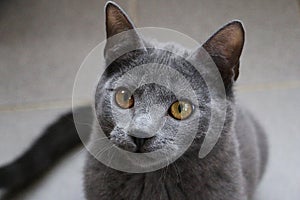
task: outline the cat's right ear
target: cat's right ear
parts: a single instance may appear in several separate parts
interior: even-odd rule
[[[126,14],[118,5],[114,3],[109,1],[106,5],[105,7],[106,21],[106,34],[107,38],[109,38],[124,31],[131,30],[129,29],[134,29],[134,25]]]
[[[106,3],[105,9],[106,21],[105,20],[106,28],[106,33],[107,41],[104,54],[105,54],[105,57],[109,56],[109,52],[114,52],[115,54],[120,46],[123,50],[127,48],[129,50],[139,49],[143,47],[142,41],[139,36],[135,29],[135,27],[125,12],[116,4],[110,1]]]

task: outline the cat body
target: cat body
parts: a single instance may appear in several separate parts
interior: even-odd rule
[[[236,107],[234,112],[236,112],[236,119],[226,132],[221,133],[228,135],[225,137],[221,137],[211,153],[202,159],[198,159],[198,149],[194,149],[185,154],[176,161],[165,168],[160,170],[148,173],[140,173],[134,174],[122,172],[109,168],[101,163],[92,156],[88,156],[85,169],[85,186],[87,198],[93,200],[99,197],[104,200],[107,199],[141,199],[145,200],[156,199],[168,199],[181,200],[185,199],[206,200],[236,200],[251,199],[264,171],[266,157],[260,157],[265,154],[258,149],[265,149],[266,142],[265,137],[252,128],[258,125],[248,112]]]
[[[101,78],[96,89],[94,110],[96,117],[90,141],[92,145],[100,132],[95,126],[99,124],[108,139],[117,147],[131,153],[147,153],[166,148],[173,151],[180,148],[180,144],[176,143],[176,127],[182,127],[186,136],[195,134],[194,140],[184,153],[180,157],[163,168],[148,172],[127,172],[114,169],[102,163],[92,154],[88,154],[84,170],[84,181],[85,195],[88,200],[120,200],[150,200],[154,199],[169,200],[250,200],[253,196],[256,188],[264,173],[268,155],[266,135],[260,125],[249,112],[236,104],[234,96],[233,85],[239,74],[239,60],[244,42],[244,31],[240,21],[233,21],[221,28],[198,49],[193,51],[185,49],[174,44],[159,44],[141,38],[123,10],[111,1],[106,4],[106,31],[108,39],[126,31],[131,31],[131,37],[123,44],[114,45],[108,40],[104,52],[106,59],[115,54],[129,41],[137,45],[138,49],[122,54],[110,63]],[[36,172],[43,173],[48,167],[40,165],[38,159],[34,160],[40,152],[47,151],[43,148],[51,148],[43,156],[44,160],[48,155],[52,155],[49,165],[60,156],[61,152],[52,151],[53,146],[41,145],[48,141],[55,141],[55,137],[69,131],[75,132],[61,139],[60,143],[67,143],[72,138],[77,138],[65,148],[71,148],[80,142],[74,128],[74,124],[69,124],[67,128],[56,131],[52,128],[60,124],[60,120],[48,129],[56,133],[44,140],[44,135],[20,158],[8,165],[0,168],[0,188],[21,188],[38,173],[28,176],[21,175],[25,167],[35,166]],[[200,62],[203,49],[209,54],[217,67],[224,85],[225,97],[225,121],[219,139],[211,151],[204,158],[199,158],[199,150],[203,143],[209,126],[212,109],[211,93],[201,74],[186,60],[191,59],[195,62]],[[188,99],[179,99],[168,87],[181,92],[184,98],[186,84],[177,77],[172,75],[165,66],[169,66],[173,70],[178,71],[191,87],[195,93],[198,104]],[[119,81],[120,77],[131,72],[135,67],[146,65],[137,75],[134,82]],[[150,75],[156,77],[164,77],[165,86],[153,83],[134,85],[146,79]],[[178,107],[180,115],[176,115],[173,107],[178,104],[186,106],[184,111]],[[131,92],[129,88],[135,88]]]
[[[87,160],[85,170],[85,186],[87,199],[96,199],[100,197],[104,199],[176,199],[215,200],[219,199],[226,200],[236,200],[251,199],[264,171],[267,158],[267,146],[265,134],[262,129],[249,112],[236,105],[233,93],[233,82],[238,77],[239,57],[243,44],[243,31],[240,22],[232,22],[222,28],[209,39],[203,46],[215,61],[223,79],[227,97],[226,104],[226,118],[221,136],[212,151],[205,157],[201,159],[197,156],[209,124],[210,111],[207,100],[208,91],[201,77],[194,70],[178,58],[178,53],[183,58],[187,58],[192,52],[171,44],[160,44],[158,48],[137,36],[148,47],[152,45],[152,49],[146,49],[146,53],[127,53],[111,64],[107,70],[114,69],[113,78],[120,76],[135,67],[147,63],[157,63],[170,66],[183,74],[195,90],[202,103],[202,111],[199,116],[194,116],[187,120],[173,123],[166,120],[164,127],[168,126],[168,122],[173,126],[180,125],[184,126],[187,134],[191,134],[190,124],[195,123],[193,118],[202,118],[194,141],[185,153],[173,163],[162,169],[146,173],[127,173],[112,169],[102,164],[90,155]],[[130,130],[121,131],[118,122],[110,122],[106,119],[119,118],[108,115],[104,107],[114,108],[111,95],[105,92],[105,87],[114,88],[109,74],[104,74],[107,85],[99,84],[96,93],[96,102],[106,102],[101,104],[96,104],[97,117],[100,124],[103,120],[107,124],[115,124],[105,132],[109,136],[119,134],[118,139],[128,140],[124,137],[130,136]],[[137,102],[142,101],[142,110],[152,111],[152,106],[159,102],[163,105],[166,100],[167,107],[161,107],[160,110],[165,110],[174,101],[165,89],[157,85],[147,85],[143,87],[141,94],[137,89],[133,94]],[[109,38],[123,31],[134,29],[134,27],[120,8],[110,3],[107,7],[107,34]],[[145,145],[144,151],[147,151],[147,145],[153,148],[159,148],[153,144],[161,142],[166,144],[165,138],[156,139],[150,138]],[[177,57],[166,53],[160,49],[177,53]],[[141,113],[138,104],[133,113]],[[153,123],[150,119],[144,118],[143,123]],[[173,130],[167,129],[163,134],[170,134]],[[180,86],[170,80],[170,85]],[[112,50],[117,53],[119,45]],[[126,148],[119,143],[114,143],[122,148]],[[166,73],[161,76],[167,77],[172,76]],[[152,94],[156,94],[154,99],[149,98]],[[153,71],[158,70],[152,66],[149,66]],[[133,125],[139,124],[139,121],[134,121]],[[144,74],[139,74],[139,77],[148,76]],[[118,21],[117,25],[109,22]],[[127,148],[128,152],[136,149]],[[106,120],[101,116],[105,113]],[[163,113],[160,119],[164,120]]]

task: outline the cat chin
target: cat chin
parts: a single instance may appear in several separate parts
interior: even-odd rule
[[[117,145],[118,147],[119,148],[126,151],[134,153],[149,153],[154,151],[157,149],[155,149],[144,147],[140,149],[136,148],[137,147],[128,148],[128,146],[123,146]]]

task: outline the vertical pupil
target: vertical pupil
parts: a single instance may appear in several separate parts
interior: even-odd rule
[[[178,112],[181,113],[182,111],[182,105],[180,103],[178,106]]]

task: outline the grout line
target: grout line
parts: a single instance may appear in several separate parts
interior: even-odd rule
[[[61,100],[57,101],[52,101],[46,102],[32,103],[9,105],[0,105],[0,112],[15,112],[30,111],[43,110],[54,109],[69,108],[69,110],[72,106],[72,101],[68,100]],[[90,103],[90,101],[86,100],[81,100],[77,102],[76,106],[80,106],[89,105]]]
[[[289,81],[285,82],[271,83],[258,84],[239,86],[236,87],[237,91],[244,93],[247,92],[252,92],[268,90],[286,89],[291,89],[300,88],[300,80],[296,80],[298,81]]]
[[[43,110],[56,109],[67,108],[71,108],[72,106],[72,101],[70,100],[60,100],[56,101],[52,101],[35,103],[17,104],[13,105],[8,105],[6,104],[0,105],[0,113],[7,112],[7,113],[14,112],[30,111]],[[274,90],[291,89],[300,88],[300,80],[298,81],[291,81],[275,83],[256,84],[250,85],[245,85],[237,86],[236,89],[239,92],[243,93],[261,91],[270,90]],[[90,105],[90,101],[86,99],[82,99],[82,100],[77,101],[77,106],[81,106]]]

